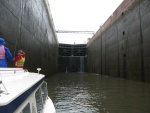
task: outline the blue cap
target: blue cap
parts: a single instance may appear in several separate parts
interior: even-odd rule
[[[4,45],[5,43],[4,39],[2,38],[0,38],[0,45]]]

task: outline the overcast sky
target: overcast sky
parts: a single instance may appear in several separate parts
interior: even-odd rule
[[[84,31],[92,31],[96,32],[99,28],[112,14],[115,10],[121,3],[124,0],[49,0],[50,7],[56,31],[57,30],[61,30]],[[57,35],[59,43],[67,43],[72,44],[87,43],[87,38],[91,38],[93,36],[92,34],[88,34],[62,33],[57,33]]]

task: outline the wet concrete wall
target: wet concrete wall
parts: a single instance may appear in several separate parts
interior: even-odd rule
[[[53,24],[50,12],[49,13],[50,9],[46,6],[48,6],[47,0],[1,0],[0,3],[0,37],[4,37],[6,43],[5,45],[9,48],[13,55],[13,57],[15,57],[18,50],[18,49],[22,49],[25,51],[26,55],[26,59],[25,66],[24,68],[28,69],[30,71],[36,71],[36,68],[42,68],[41,74],[42,72],[48,76],[57,72],[57,65],[58,47],[58,43],[57,38],[55,34],[55,30]],[[10,67],[14,67],[14,63],[11,62],[7,64]]]
[[[150,1],[148,0],[124,0],[122,3],[114,12],[97,32],[89,42],[87,46],[87,57],[88,71],[91,73],[97,73],[99,74],[111,76],[124,78],[132,80],[148,82],[150,82],[150,28]]]

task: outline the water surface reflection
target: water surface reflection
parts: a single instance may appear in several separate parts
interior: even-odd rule
[[[150,84],[132,81],[127,80],[118,78],[102,76],[93,74],[85,73],[60,73],[51,77],[47,80],[48,84],[49,95],[54,103],[56,110],[57,113],[150,113]]]

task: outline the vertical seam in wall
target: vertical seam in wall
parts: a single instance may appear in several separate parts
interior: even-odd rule
[[[21,1],[20,3],[21,7],[20,20],[19,24],[20,32],[19,30],[20,36],[19,34],[20,42],[20,46],[19,44],[21,50],[22,48],[21,40],[22,34],[21,36],[22,24],[22,17],[23,13],[22,15],[23,11],[23,5],[22,0]]]
[[[139,14],[140,28],[140,37],[141,41],[140,39],[141,43],[140,45],[141,47],[140,46],[141,52],[141,72],[139,73],[141,73],[140,77],[140,81],[145,82],[145,76],[144,73],[145,75],[144,70],[144,65],[143,52],[143,37],[142,30],[141,21],[141,17],[140,10],[141,12],[140,6],[141,8],[140,3],[141,5],[141,0],[139,0]]]
[[[102,71],[102,32],[101,35],[101,76],[103,74]]]
[[[104,44],[105,56],[105,68],[103,69],[105,69],[104,73],[106,76],[106,37],[104,37],[104,42],[105,46]]]
[[[120,69],[119,71],[120,66],[119,53],[119,43],[118,30],[118,25],[116,25],[117,31],[117,39],[118,43],[117,41],[118,45],[118,77],[120,77]]]

